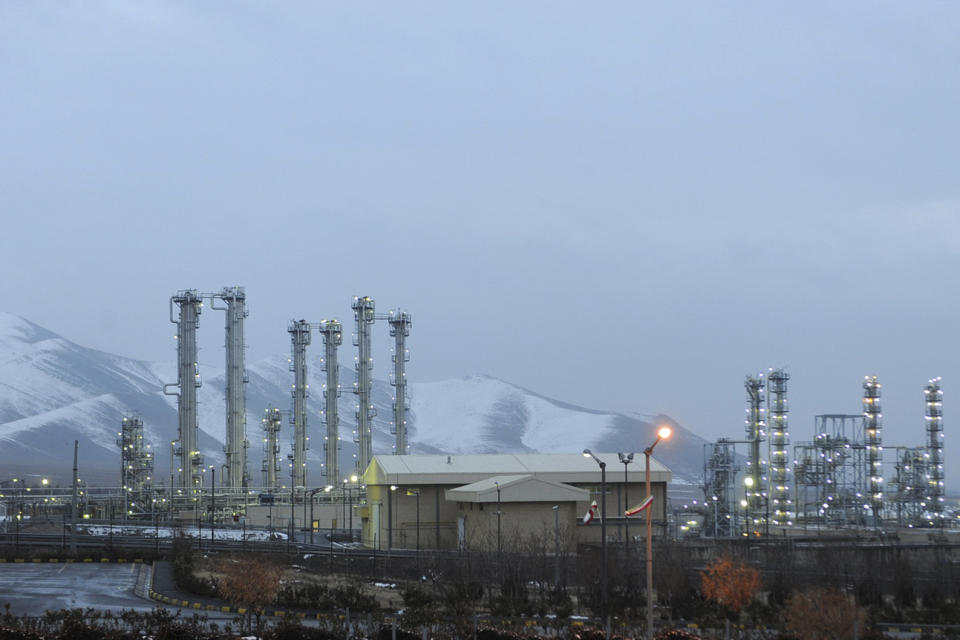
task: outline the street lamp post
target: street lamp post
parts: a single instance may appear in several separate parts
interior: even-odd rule
[[[606,463],[591,452],[590,449],[584,449],[583,455],[594,459],[600,467],[601,471],[601,544],[602,556],[601,579],[602,584],[601,601],[601,606],[605,628],[607,624],[607,595],[608,591],[607,578],[607,554],[606,531],[606,482],[605,477]]]
[[[502,554],[501,535],[501,490],[499,481],[494,481],[497,493],[497,540],[498,564],[500,564],[501,554]]]
[[[211,550],[213,549],[214,541],[215,515],[215,466],[210,464],[211,480]]]
[[[388,551],[392,550],[393,526],[393,502],[392,495],[398,489],[397,485],[390,485],[390,492],[387,497],[388,497],[388,543],[387,547]]]
[[[310,521],[309,525],[310,535],[310,544],[313,545],[314,543],[314,528],[313,524],[314,520],[314,495],[323,489],[315,489],[310,491]],[[332,546],[332,539],[331,544]]]
[[[634,453],[630,453],[626,454],[617,452],[620,461],[624,466],[624,506],[625,512],[629,510],[628,489],[628,476],[627,465],[633,461]],[[629,519],[624,516],[624,534],[625,554],[629,556]]]
[[[652,538],[652,505],[646,508],[646,574],[647,608],[647,632],[649,640],[653,640],[653,603]],[[672,432],[671,427],[663,426],[658,432],[656,440],[644,450],[645,462],[645,475],[646,495],[648,499],[652,496],[651,487],[650,458],[653,450],[660,440],[669,438]]]
[[[295,516],[295,478],[294,457],[292,454],[288,454],[288,458],[290,469],[291,488],[290,499],[291,503],[290,518],[288,529],[287,551],[289,552],[292,539],[294,538],[295,532],[294,528]]]
[[[420,489],[408,489],[406,492],[407,496],[416,496],[416,549],[419,558],[420,548]]]
[[[559,524],[559,505],[554,505],[552,509],[555,515],[555,588],[559,588],[560,582],[560,552],[559,531],[560,533]]]

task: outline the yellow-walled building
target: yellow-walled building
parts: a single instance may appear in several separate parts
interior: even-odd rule
[[[363,545],[379,549],[422,549],[519,550],[525,545],[558,542],[568,549],[584,542],[599,543],[601,539],[602,471],[596,460],[577,454],[482,454],[474,455],[375,455],[363,476],[368,502],[354,513],[361,519]],[[633,541],[645,537],[645,513],[625,519],[624,508],[641,503],[646,495],[642,455],[625,470],[616,453],[595,454],[606,466],[607,542],[621,543],[628,537]],[[667,485],[672,473],[653,458],[651,464],[652,518],[657,523],[665,522]],[[598,503],[596,516],[588,526],[582,523],[593,499]],[[655,536],[663,527],[654,528]]]

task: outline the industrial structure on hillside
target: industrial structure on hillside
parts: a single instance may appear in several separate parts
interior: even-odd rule
[[[561,476],[526,478],[523,464],[547,461],[572,474],[569,483],[593,483],[593,475],[580,477],[578,462],[531,457],[522,464],[504,457],[498,477],[461,456],[455,472],[451,456],[408,456],[407,417],[409,404],[406,373],[412,316],[400,308],[378,315],[373,297],[354,296],[355,397],[354,468],[343,470],[338,401],[341,395],[338,355],[344,326],[337,320],[292,320],[286,328],[290,337],[291,410],[268,407],[261,420],[263,451],[259,492],[254,492],[247,466],[244,322],[248,315],[244,288],[227,287],[213,294],[183,289],[170,299],[170,321],[177,325],[177,382],[165,385],[164,393],[177,396],[178,434],[172,444],[169,493],[153,477],[154,456],[144,438],[143,420],[136,416],[123,417],[117,441],[121,454],[121,484],[125,516],[152,513],[157,503],[169,510],[199,509],[202,495],[209,490],[211,518],[245,512],[260,501],[271,524],[273,501],[304,505],[300,525],[307,523],[306,502],[348,503],[365,505],[360,515],[368,542],[379,546],[385,534],[390,549],[395,523],[402,538],[404,523],[393,521],[394,486],[405,473],[397,463],[424,465],[424,473],[408,479],[407,495],[420,500],[432,495],[437,518],[451,500],[461,509],[483,509],[483,503],[512,483],[524,487],[522,502],[545,497],[578,504],[586,487],[550,485]],[[789,372],[781,367],[744,378],[746,413],[743,439],[721,439],[704,447],[703,502],[693,505],[701,520],[676,519],[677,532],[723,538],[775,535],[802,535],[804,531],[882,530],[892,528],[943,528],[953,524],[945,504],[944,481],[942,392],[939,378],[929,380],[924,390],[925,430],[921,446],[888,446],[883,441],[882,388],[877,376],[866,376],[861,384],[861,413],[827,413],[814,416],[814,431],[810,440],[791,441],[788,395]],[[214,465],[205,466],[198,439],[198,393],[201,383],[197,361],[197,332],[204,301],[225,312],[225,461],[219,468],[219,492]],[[395,463],[374,453],[372,423],[378,412],[373,399],[372,332],[377,320],[386,320],[393,343],[391,383]],[[322,371],[324,375],[321,420],[325,428],[320,481],[309,482],[308,456],[310,440],[307,403],[310,396],[307,358],[314,328],[323,337]],[[449,536],[436,535],[437,545],[452,547],[465,545],[461,519],[448,512],[443,517]],[[288,482],[282,472],[281,433],[284,424],[291,424]],[[387,509],[385,523],[371,505]],[[208,490],[204,482],[204,472],[210,471]],[[376,475],[382,469],[392,480]]]
[[[176,495],[195,498],[202,490],[204,472],[208,470],[200,450],[197,406],[201,382],[197,360],[197,331],[204,302],[209,301],[212,309],[225,311],[225,462],[220,468],[220,492],[236,494],[240,498],[248,494],[251,486],[247,465],[246,396],[244,321],[248,316],[244,287],[225,287],[217,293],[202,293],[195,289],[182,290],[170,299],[170,321],[177,326],[178,380],[164,386],[164,394],[177,396],[178,426],[177,439],[171,443],[171,487]],[[309,486],[307,457],[310,446],[307,404],[310,393],[308,378],[307,351],[312,342],[312,332],[315,327],[323,338],[322,368],[325,374],[322,420],[326,427],[323,461],[320,465],[324,481],[321,486],[340,487],[343,476],[339,459],[342,449],[337,401],[341,393],[338,364],[338,349],[342,342],[342,324],[336,320],[324,320],[317,324],[301,319],[290,322],[287,329],[291,340],[290,370],[293,374],[289,422],[293,427],[289,460],[291,486],[300,494]],[[355,442],[358,448],[352,476],[362,475],[373,455],[372,421],[377,413],[372,399],[373,367],[371,331],[376,320],[386,320],[394,343],[393,366],[389,381],[394,388],[392,432],[396,439],[392,453],[401,454],[407,451],[407,410],[408,404],[406,370],[409,354],[406,344],[412,324],[411,314],[400,309],[391,310],[388,314],[376,314],[374,298],[358,295],[352,302],[356,326],[353,345],[357,347],[355,392],[357,396]],[[262,422],[264,436],[261,487],[273,492],[285,485],[280,472],[280,450],[281,410],[268,408]]]
[[[813,440],[796,442],[789,457],[787,382],[790,376],[784,369],[770,370],[766,373],[745,377],[747,408],[745,440],[721,439],[705,447],[701,533],[711,537],[769,535],[772,529],[784,534],[791,530],[902,527],[949,527],[944,510],[942,395],[939,378],[931,379],[925,388],[925,445],[917,447],[885,447],[882,438],[881,385],[876,376],[866,376],[862,384],[862,414],[823,414],[815,416]],[[738,453],[736,445],[743,445],[743,453]]]

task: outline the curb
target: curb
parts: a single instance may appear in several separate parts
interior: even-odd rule
[[[150,599],[173,606],[195,610],[210,611],[222,613],[234,613],[238,615],[245,615],[249,612],[245,607],[220,606],[176,598],[155,591],[153,587],[153,572],[151,578],[151,583],[148,590],[148,595]],[[346,621],[346,615],[331,613],[322,613],[308,614],[304,612],[289,612],[277,609],[264,611],[263,615],[267,617],[282,618],[292,615],[300,619],[333,620]]]
[[[45,559],[41,558],[15,558],[11,560],[6,558],[0,558],[0,564],[7,563],[31,563],[35,564],[52,563],[62,563],[66,564],[77,563],[95,563],[108,564],[112,563],[123,564],[129,563],[140,564],[144,563],[144,560],[139,558],[134,559],[118,558],[101,558],[97,560],[90,558],[84,558],[80,559],[72,558],[49,558]]]

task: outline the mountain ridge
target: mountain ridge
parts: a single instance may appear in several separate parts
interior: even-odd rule
[[[142,361],[81,346],[15,314],[0,312],[0,443],[0,465],[15,474],[36,473],[69,479],[73,439],[80,440],[82,476],[119,480],[120,455],[115,440],[122,416],[137,415],[143,418],[145,435],[153,447],[157,482],[168,482],[170,441],[177,439],[176,397],[163,395],[162,386],[176,379],[176,363]],[[701,466],[703,440],[665,415],[652,422],[634,416],[582,407],[552,398],[486,373],[438,381],[409,383],[411,400],[408,422],[410,453],[515,453],[580,451],[588,447],[598,451],[634,450],[649,438],[651,442],[660,421],[671,422],[677,432],[670,447],[661,444],[656,457],[673,469],[678,480],[694,482]],[[254,487],[259,485],[261,461],[259,422],[263,410],[274,405],[285,411],[289,408],[291,379],[286,356],[272,355],[247,365],[247,423],[248,467]],[[224,371],[205,365],[201,367],[202,387],[198,390],[199,446],[208,464],[222,462],[224,431]],[[350,432],[355,428],[352,368],[339,365],[341,385],[340,409],[341,469],[352,473],[355,448]],[[378,413],[373,422],[374,454],[392,453],[392,388],[386,381],[374,379],[372,401]],[[323,442],[327,427],[321,422],[322,392],[308,397],[308,431],[313,445],[308,454],[308,475],[311,485],[322,485]],[[319,352],[308,353],[308,382],[312,390],[322,390],[324,379]],[[286,457],[292,430],[286,420],[281,432],[281,457]]]

